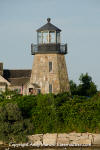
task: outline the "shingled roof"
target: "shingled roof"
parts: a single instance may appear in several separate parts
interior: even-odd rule
[[[26,83],[30,80],[31,74],[31,70],[10,70],[6,69],[4,70],[3,71],[3,77],[10,82],[12,86],[22,86],[22,83],[24,85]]]
[[[31,75],[31,70],[9,70],[5,69],[4,71],[3,69],[3,77],[8,80],[10,78],[17,78],[26,77],[30,77]]]
[[[11,86],[21,86],[27,83],[27,82],[31,79],[27,77],[24,77],[20,78],[9,78],[8,80],[11,84]]]
[[[48,18],[47,19],[48,23],[42,26],[41,28],[37,29],[37,32],[48,30],[49,31],[59,31],[60,33],[61,29],[60,29],[54,25],[50,23],[50,20],[52,19]]]
[[[0,86],[6,86],[8,84],[5,82],[0,82]]]

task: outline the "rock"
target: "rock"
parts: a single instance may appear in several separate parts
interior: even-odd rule
[[[93,140],[93,135],[91,134],[89,134],[89,138],[91,141],[92,143],[94,139]]]
[[[91,145],[92,144],[90,139],[80,139],[78,142],[78,144]]]
[[[70,141],[73,141],[77,139],[78,138],[75,134],[74,136],[69,136]]]
[[[62,134],[58,134],[57,141],[57,146],[63,146],[61,145],[66,146],[68,143],[69,145],[69,139],[68,134],[64,134],[66,133]]]
[[[73,136],[77,134],[76,132],[72,132],[68,134],[71,136]]]
[[[81,133],[72,132],[67,135],[71,136],[81,136],[83,134]]]
[[[76,133],[77,137],[80,137],[82,134],[83,133]]]
[[[93,134],[93,139],[92,144],[95,145],[100,145],[100,134]]]
[[[79,136],[81,137],[79,138],[84,140],[85,139],[89,139],[89,134],[87,133],[82,133],[82,136]]]
[[[71,133],[67,134],[65,133],[61,134],[63,133],[58,134],[54,133],[56,134],[52,134],[46,133],[48,134],[38,134],[29,136],[28,135],[29,141],[32,145],[33,146],[38,146],[36,147],[43,146],[68,146],[69,144],[76,145],[89,145],[93,144],[94,145],[98,145],[96,146],[100,145],[100,134],[84,133]],[[0,144],[3,144],[2,140],[1,142],[0,140]]]
[[[69,144],[69,138],[58,138],[57,141],[57,146],[59,146]]]
[[[91,145],[91,140],[89,139],[80,139],[78,140],[70,141],[70,145],[71,144],[77,145],[75,144],[83,145]]]
[[[56,146],[57,138],[57,134],[55,133],[56,134],[52,134],[46,133],[48,134],[44,134],[43,137],[43,146]]]
[[[63,133],[59,133],[58,136],[58,138],[64,138],[69,137],[69,134]]]
[[[32,135],[28,136],[29,140],[29,142],[33,144],[35,146],[42,146],[43,144],[43,134],[35,134],[37,135]]]
[[[76,141],[80,139],[81,135],[81,133],[70,133],[69,136],[70,141]]]
[[[43,145],[41,141],[35,141],[37,142],[33,143],[33,146],[38,146],[36,147],[41,146]]]

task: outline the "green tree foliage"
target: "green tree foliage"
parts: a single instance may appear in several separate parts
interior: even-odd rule
[[[96,94],[97,90],[97,88],[95,84],[92,80],[92,77],[88,75],[88,73],[84,74],[81,74],[79,79],[80,83],[79,85],[75,85],[77,84],[75,83],[71,80],[70,83],[71,94],[73,95],[88,96],[94,96],[92,95]]]
[[[2,93],[0,96],[0,100],[7,99],[13,98],[18,96],[18,95],[17,91],[11,91],[7,89],[5,90],[7,91],[3,92]],[[3,99],[1,99],[1,98],[2,98]]]
[[[89,132],[100,133],[100,92],[97,92],[96,86],[93,82],[91,77],[87,74],[83,75],[83,73],[80,77],[80,83],[81,84],[77,85],[72,81],[70,81],[70,86],[72,95],[68,93],[61,93],[56,95],[52,94],[46,94],[44,95],[40,94],[36,96],[31,95],[27,96],[18,95],[16,92],[6,91],[6,93],[2,93],[0,96],[0,140],[6,141],[19,142],[24,142],[28,139],[27,138],[26,136],[30,134],[47,133],[59,133],[76,131],[77,132]]]
[[[77,84],[72,80],[70,80],[69,85],[70,83],[70,88],[72,96],[73,95],[77,95],[78,93]]]
[[[33,125],[30,121],[30,119],[24,120],[22,116],[22,114],[17,104],[18,103],[13,103],[9,102],[11,103],[6,103],[6,105],[1,105],[0,108],[0,140],[7,141],[18,142],[23,141],[23,142],[27,140],[26,135],[32,133],[33,129]]]
[[[96,94],[97,90],[96,86],[92,80],[92,77],[89,76],[87,72],[86,74],[81,74],[80,78],[79,79],[81,83],[80,85],[79,83],[78,89],[79,95],[86,96],[94,96],[92,95]]]
[[[52,128],[55,128],[56,118],[55,111],[54,100],[54,96],[51,94],[47,95],[47,94],[45,95],[38,95],[37,98],[37,103],[36,107],[32,109],[31,113],[32,115],[32,119],[34,124],[35,130],[36,128],[35,133],[41,133],[52,132],[55,130]]]
[[[14,96],[13,101],[17,102],[18,105],[22,113],[22,116],[26,119],[30,117],[31,117],[31,111],[33,108],[34,110],[37,104],[36,96],[31,95],[29,96],[20,96],[20,94],[17,98],[15,97]]]

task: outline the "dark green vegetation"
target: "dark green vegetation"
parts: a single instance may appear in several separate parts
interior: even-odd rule
[[[33,95],[27,96],[22,96],[17,94],[13,92],[7,91],[0,96],[0,140],[7,141],[14,141],[18,142],[23,141],[23,142],[27,141],[26,135],[33,134],[41,133],[45,133],[49,132],[50,133],[59,132],[61,133],[66,132],[70,132],[74,131],[79,132],[93,132],[100,133],[100,93],[96,91],[91,95],[93,96],[87,95],[86,88],[86,86],[89,92],[89,87],[84,84],[88,83],[90,85],[92,81],[91,81],[89,77],[89,82],[84,83],[82,78],[81,88],[85,90],[84,96],[80,94],[74,93],[74,95],[72,90],[72,95],[67,93],[64,93],[56,95],[51,94],[32,96]],[[10,100],[9,98],[10,95]]]
[[[88,75],[88,73],[84,74],[81,74],[79,79],[80,83],[79,85],[78,85],[71,80],[70,83],[71,94],[73,95],[88,96],[94,96],[92,95],[96,94],[97,90],[97,88],[95,84],[92,80],[91,76]]]

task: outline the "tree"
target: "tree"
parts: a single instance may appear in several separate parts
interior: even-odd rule
[[[95,84],[92,82],[90,83],[90,87],[87,91],[87,94],[90,96],[92,96],[97,93],[97,89]]]
[[[80,84],[78,85],[72,80],[70,80],[69,84],[70,82],[70,87],[71,93],[72,95],[87,96],[94,96],[92,95],[96,94],[97,90],[97,88],[95,84],[92,80],[92,77],[88,75],[88,73],[84,74],[81,74],[79,78]]]
[[[73,80],[69,80],[71,81],[69,82],[70,84],[70,88],[72,96],[73,95],[77,95],[78,94],[77,91],[78,93],[77,89],[77,85]]]
[[[8,142],[8,141],[13,142],[26,142],[27,138],[26,135],[32,134],[33,132],[33,125],[30,120],[31,119],[23,119],[22,113],[21,112],[17,104],[15,103],[7,102],[9,103],[4,104],[6,105],[1,105],[0,108],[0,140],[2,140]]]
[[[92,95],[96,94],[97,90],[96,86],[92,80],[92,77],[88,75],[88,73],[84,74],[81,74],[79,79],[80,81],[80,83],[78,87],[78,94],[82,96],[94,96]]]

